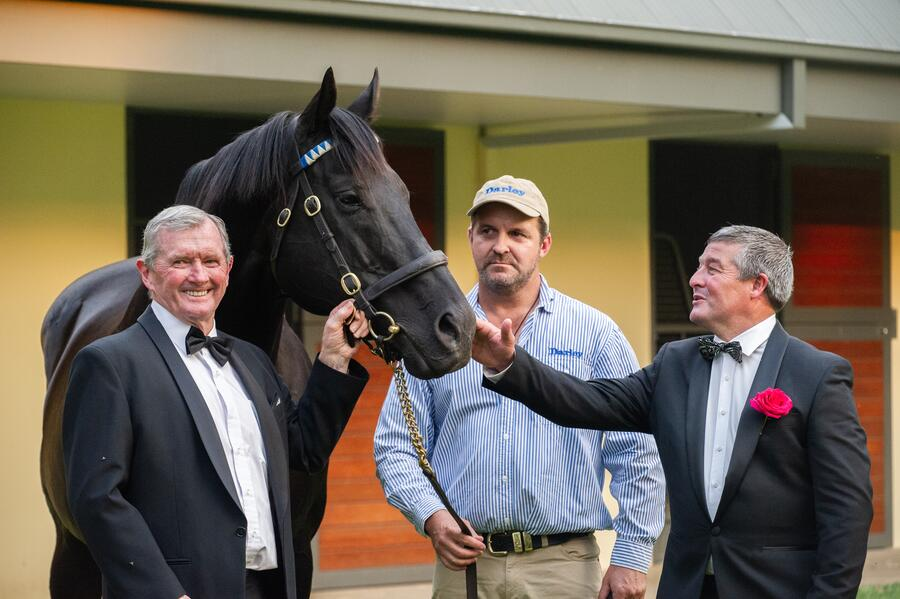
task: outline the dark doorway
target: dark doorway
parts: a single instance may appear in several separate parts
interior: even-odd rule
[[[778,149],[773,146],[743,145],[720,145],[667,141],[652,143],[650,152],[654,306],[655,316],[655,338],[657,350],[664,342],[703,333],[688,320],[691,296],[687,282],[709,235],[725,224],[748,224],[780,232],[778,184],[779,168]]]
[[[140,253],[143,229],[149,219],[174,202],[178,187],[188,168],[197,162],[211,156],[241,133],[260,124],[266,119],[262,116],[228,116],[178,113],[130,109],[127,118],[128,144],[128,242],[129,256]]]

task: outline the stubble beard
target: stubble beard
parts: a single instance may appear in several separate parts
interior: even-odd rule
[[[528,282],[531,278],[535,270],[536,264],[527,271],[517,271],[512,277],[500,275],[491,275],[486,266],[479,271],[479,282],[480,286],[485,287],[497,295],[512,296],[519,292]]]

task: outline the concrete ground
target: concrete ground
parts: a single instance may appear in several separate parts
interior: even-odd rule
[[[431,583],[382,586],[349,589],[318,591],[312,593],[312,599],[421,599],[430,597]],[[869,552],[863,574],[862,586],[878,586],[900,582],[900,548],[873,550]],[[648,574],[648,590],[645,599],[655,599],[657,586],[662,567],[658,564],[653,566]]]

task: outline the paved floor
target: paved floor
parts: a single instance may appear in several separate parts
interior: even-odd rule
[[[419,584],[370,587],[362,588],[322,591],[312,592],[312,599],[421,599],[430,597],[431,587],[430,583]],[[869,552],[864,570],[862,585],[867,586],[878,586],[892,583],[900,582],[900,548],[874,550]],[[648,591],[645,599],[656,599],[656,589],[661,571],[661,566],[655,565],[648,574]]]

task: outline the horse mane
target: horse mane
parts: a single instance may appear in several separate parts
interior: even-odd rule
[[[309,148],[297,148],[295,140],[301,114],[285,111],[274,115],[261,125],[241,134],[232,142],[224,146],[213,156],[191,166],[180,184],[174,204],[191,204],[217,215],[227,204],[256,205],[262,209],[275,198],[283,199],[297,170],[299,157],[322,139],[316,139]],[[334,150],[343,168],[350,171],[358,182],[364,185],[368,175],[380,172],[387,167],[378,138],[366,121],[348,110],[336,107],[329,115],[330,135]]]

